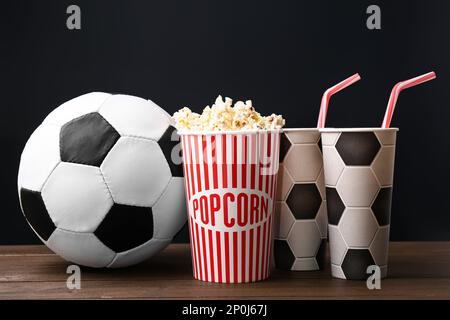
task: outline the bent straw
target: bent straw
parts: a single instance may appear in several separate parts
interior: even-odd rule
[[[356,73],[332,87],[331,87],[324,92],[321,103],[319,115],[317,124],[317,128],[324,128],[327,115],[328,108],[329,102],[331,96],[347,87],[361,79],[360,74]]]
[[[381,128],[389,128],[391,123],[392,118],[398,98],[399,95],[402,90],[415,86],[436,78],[435,72],[430,72],[420,76],[407,80],[397,83],[393,88],[390,95],[384,118],[382,124]]]

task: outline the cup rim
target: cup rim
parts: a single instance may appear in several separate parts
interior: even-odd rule
[[[399,128],[390,128],[370,127],[356,127],[354,128],[323,128],[319,129],[319,132],[329,133],[348,132],[390,132],[395,131],[395,132],[399,131]]]
[[[177,131],[178,135],[182,135],[186,136],[191,135],[242,135],[248,134],[267,133],[280,133],[284,130],[280,129],[254,129],[250,130],[234,130],[212,131],[185,131],[181,130]]]
[[[313,127],[309,128],[283,128],[282,131],[285,132],[293,132],[297,131],[302,132],[319,132],[320,129],[318,128]]]

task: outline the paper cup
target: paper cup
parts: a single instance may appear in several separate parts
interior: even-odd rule
[[[269,276],[273,239],[272,230],[278,167],[280,130],[275,131],[221,132],[179,133],[181,137],[186,187],[186,195],[189,218],[190,239],[194,278],[204,281],[224,283],[235,283],[252,282],[265,279]]]
[[[362,128],[340,129],[321,129],[328,215],[331,268],[332,276],[337,278],[357,280],[365,280],[374,272],[366,270],[370,265],[377,265],[380,269],[380,277],[386,277],[387,273],[390,217],[397,128]]]
[[[318,270],[323,268],[326,248],[327,228],[327,217],[325,197],[325,189],[323,169],[323,162],[319,130],[315,128],[309,129],[295,129],[287,128],[283,130],[280,142],[280,168],[278,176],[278,189],[276,198],[277,202],[275,214],[274,243],[274,255],[276,268],[286,270],[301,271]]]

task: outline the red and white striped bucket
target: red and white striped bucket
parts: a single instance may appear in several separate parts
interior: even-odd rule
[[[233,283],[252,282],[265,279],[269,276],[270,270],[272,245],[273,241],[272,230],[279,155],[280,130],[266,131],[205,133],[180,133],[182,144],[190,238],[194,278],[204,281],[224,283]]]

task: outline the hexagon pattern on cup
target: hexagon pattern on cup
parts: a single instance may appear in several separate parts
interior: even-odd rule
[[[276,239],[274,241],[274,258],[276,267],[280,269],[287,270],[291,270],[291,269],[296,258],[293,253],[287,241],[288,240]]]
[[[388,257],[388,251],[385,244],[389,242],[389,232],[390,226],[379,228],[379,229],[374,238],[371,244],[369,249],[374,259],[376,264],[380,266],[387,265]]]
[[[322,153],[322,142],[320,137],[319,140],[317,143],[317,145],[321,153]]]
[[[319,269],[323,269],[324,267],[325,262],[328,250],[328,242],[326,238],[322,238],[324,239],[321,239],[321,242],[316,254],[316,261],[318,265]]]
[[[320,172],[316,182],[317,186],[318,189],[321,195],[322,199],[326,199],[325,181],[324,176],[324,169],[322,168],[321,172]]]
[[[395,145],[396,141],[396,131],[376,131],[374,132],[378,139],[381,144],[385,146],[391,145]]]
[[[392,196],[392,187],[386,188],[381,188],[376,198],[371,207],[372,210],[380,226],[384,226],[390,223],[391,206]]]
[[[337,265],[332,264],[331,267],[331,273],[333,277],[341,279],[346,279],[345,275],[341,267]]]
[[[346,165],[359,166],[369,166],[377,154],[380,148],[380,144],[377,138],[373,132],[343,132],[340,136],[336,144],[336,149]]]
[[[284,204],[277,204],[275,213],[278,220],[275,225],[275,233],[276,239],[285,242],[279,242],[274,248],[275,264],[277,268],[288,270],[316,270],[323,267],[325,247],[323,239],[327,237],[327,211],[325,199],[325,187],[320,132],[316,129],[291,129],[284,132],[281,139],[280,154],[282,161],[278,175],[277,202]],[[304,235],[299,245],[288,245],[288,239],[294,240],[299,229]]]
[[[370,209],[366,208],[346,208],[341,219],[339,223],[339,227],[346,242],[348,246],[353,247],[368,247],[370,244],[378,228],[377,222]]]
[[[337,187],[338,192],[346,206],[367,207],[371,205],[379,189],[379,185],[371,169],[367,167],[346,167],[341,177],[338,182]]]
[[[326,200],[327,205],[328,219],[329,224],[334,225],[338,225],[338,224],[345,209],[345,206],[336,189],[334,188],[328,187],[326,188],[327,198],[327,202]]]
[[[368,249],[349,249],[347,252],[341,265],[343,271],[347,279],[362,280],[366,280],[368,276],[366,272],[368,266],[375,264],[373,258]]]
[[[280,149],[279,158],[279,162],[282,163],[291,146],[291,143],[287,137],[286,134],[282,134],[280,138]]]
[[[323,201],[316,216],[316,222],[320,232],[322,238],[327,238],[327,222],[328,222],[326,206],[326,201]]]
[[[279,167],[277,185],[277,200],[285,200],[288,194],[294,183],[290,175],[283,165],[280,165]]]
[[[285,166],[295,181],[305,181],[303,182],[312,181],[316,181],[322,167],[322,155],[317,145],[311,145],[293,145],[288,153],[285,158],[283,162]]]
[[[389,239],[389,227],[391,206],[396,134],[395,130],[377,131],[371,132],[337,132],[332,135],[328,132],[322,132],[325,178],[329,226],[330,254],[332,262],[331,271],[335,278],[367,280],[366,267],[374,263],[381,267],[381,277],[387,276],[387,262]]]
[[[287,199],[286,198],[286,203],[290,209],[296,219],[315,219],[316,215],[319,210],[322,200],[321,196],[319,192],[315,183],[305,183],[303,184],[295,184],[292,189]]]
[[[322,145],[325,146],[334,146],[336,143],[341,133],[337,132],[325,132],[321,134]]]
[[[329,225],[329,229],[330,251],[330,259],[332,264],[340,265],[342,262],[346,252],[348,248],[346,243],[339,230],[338,227]]]
[[[320,245],[321,239],[319,230],[314,220],[306,220],[304,221],[296,221],[287,239],[290,247],[292,248],[293,253],[297,256],[313,257],[315,256]]]
[[[330,186],[335,186],[344,169],[345,165],[343,161],[337,152],[336,148],[327,146],[324,145],[322,151],[323,153],[324,169],[325,185]]]
[[[274,234],[275,238],[286,238],[291,228],[295,221],[294,217],[285,202],[277,202],[276,205],[275,223]]]
[[[381,148],[379,153],[372,163],[372,168],[378,180],[382,186],[389,186],[393,184],[393,176],[394,170],[393,172],[395,157],[395,146],[387,146]]]
[[[315,270],[319,269],[318,263],[317,262],[315,258],[296,258],[293,264],[292,268],[293,270],[302,271]]]
[[[319,141],[320,137],[320,133],[317,129],[305,130],[289,130],[289,129],[284,131],[284,133],[290,141],[294,144],[315,144]]]

